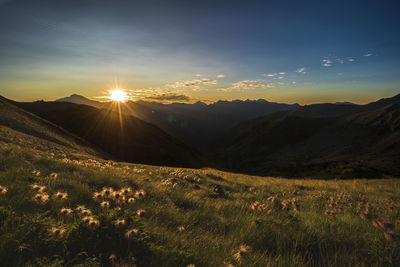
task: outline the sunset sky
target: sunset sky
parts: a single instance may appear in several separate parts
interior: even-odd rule
[[[0,95],[16,100],[27,101],[40,99],[53,100],[75,93],[100,100],[112,89],[117,87],[126,90],[132,100],[141,99],[183,101],[215,101],[221,99],[266,99],[270,101],[306,103],[348,101],[363,103],[400,93],[400,1],[299,1],[270,0],[256,1],[188,1],[151,0],[141,1],[115,0],[0,0]]]

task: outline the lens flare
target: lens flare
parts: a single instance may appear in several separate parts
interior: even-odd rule
[[[128,97],[126,92],[122,89],[115,89],[110,91],[110,95],[109,98],[113,101],[121,102],[125,102],[126,101]]]

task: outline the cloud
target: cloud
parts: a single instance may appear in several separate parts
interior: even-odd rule
[[[287,73],[285,72],[279,72],[277,73],[263,74],[263,76],[270,77],[274,77],[278,75],[284,75]]]
[[[187,102],[191,100],[191,99],[189,96],[181,94],[171,93],[163,93],[165,94],[147,96],[147,97],[143,98],[146,100],[150,100],[163,102],[178,101]]]
[[[369,57],[373,55],[372,53],[368,53],[363,55],[365,57]]]
[[[199,79],[186,81],[182,81],[176,82],[172,84],[168,84],[165,86],[174,88],[191,87],[197,87],[201,85],[213,85],[217,84],[217,80],[205,78],[201,79]]]
[[[220,78],[224,78],[226,76],[222,74],[220,74],[215,77]]]
[[[328,67],[332,66],[333,61],[328,59],[323,59],[322,62],[324,67]]]
[[[202,77],[204,75],[200,74],[195,74],[196,77]]]
[[[354,62],[356,60],[353,58],[349,58],[348,61],[350,62]]]
[[[302,68],[298,68],[296,71],[296,72],[304,74],[306,74],[305,69],[304,67],[300,67]]]
[[[296,81],[294,81],[290,82],[294,85],[296,84]]]
[[[232,88],[241,90],[241,89],[245,90],[249,90],[259,88],[271,88],[275,87],[275,84],[273,83],[264,83],[254,80],[245,80],[243,81],[237,82],[232,84]]]

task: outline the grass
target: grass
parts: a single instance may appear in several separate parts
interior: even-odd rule
[[[319,180],[301,180],[250,176],[219,171],[211,169],[183,169],[111,162],[92,157],[40,152],[6,144],[0,148],[0,184],[9,190],[0,196],[0,264],[4,266],[116,266],[186,266],[193,263],[197,266],[226,266],[230,263],[234,266],[400,266],[400,241],[386,239],[383,232],[392,232],[395,239],[400,233],[400,180],[395,179]],[[92,199],[93,193],[101,191],[103,187],[111,187],[117,190],[129,186],[133,191],[144,190],[146,196],[132,204],[110,201],[111,208],[101,208],[99,202]],[[75,209],[78,205],[84,205],[92,211],[94,219],[99,221],[99,227],[90,230]],[[31,184],[44,185],[50,198],[45,204],[35,203]],[[371,220],[384,217],[393,224],[393,229],[383,229],[374,227]],[[51,198],[56,191],[68,192],[68,198],[63,201]],[[64,218],[60,213],[61,208],[70,208],[74,210],[70,217]],[[139,233],[128,240],[125,236],[126,230],[137,229]],[[120,228],[114,227],[116,219],[125,219],[127,226]],[[51,232],[54,226],[66,231],[60,237]],[[259,210],[252,210],[251,205],[258,200],[260,205]],[[146,217],[138,217],[136,212],[141,209],[146,211]],[[288,209],[282,207],[283,200],[289,200]],[[366,213],[367,220],[360,218],[360,213]],[[35,169],[41,172],[39,176],[32,174]],[[58,173],[57,178],[51,178],[50,173]]]

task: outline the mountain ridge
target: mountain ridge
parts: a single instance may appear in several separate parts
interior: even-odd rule
[[[216,161],[224,163],[227,169],[249,173],[265,175],[304,176],[314,177],[318,175],[324,175],[328,177],[356,177],[384,175],[400,175],[400,155],[400,99],[398,94],[391,98],[382,99],[365,105],[347,106],[328,104],[319,104],[301,107],[299,109],[271,114],[241,123],[230,130],[228,134],[224,136],[220,146],[215,153]]]
[[[194,149],[164,132],[156,126],[130,115],[125,115],[118,113],[116,108],[114,111],[104,109],[100,109],[90,106],[65,102],[16,102],[9,100],[12,104],[17,106],[51,122],[79,136],[114,156],[119,160],[142,163],[161,165],[201,167],[204,163],[205,159]]]

